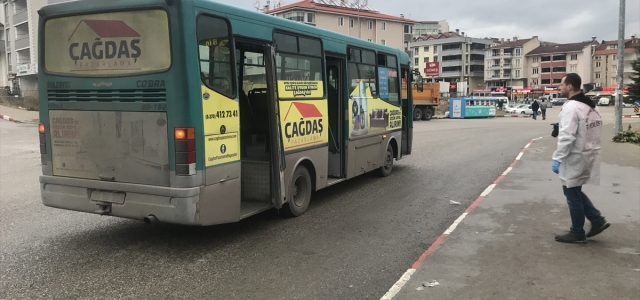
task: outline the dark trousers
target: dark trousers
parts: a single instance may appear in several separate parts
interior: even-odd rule
[[[600,224],[603,220],[600,211],[596,209],[588,197],[582,191],[582,186],[568,188],[563,185],[563,192],[566,197],[570,213],[572,224],[570,232],[579,237],[584,237],[585,233],[584,229],[585,217],[593,224]]]
[[[541,113],[543,121],[545,118],[546,120],[546,109],[541,109]]]

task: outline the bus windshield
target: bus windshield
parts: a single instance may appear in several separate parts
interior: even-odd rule
[[[116,76],[158,72],[168,69],[171,64],[171,55],[169,38],[168,15],[163,9],[138,11],[115,12],[64,17],[47,20],[44,27],[45,47],[45,71],[56,74],[74,76]]]

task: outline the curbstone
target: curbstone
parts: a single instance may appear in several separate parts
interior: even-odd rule
[[[1,115],[0,113],[0,118],[8,121],[19,123],[21,123],[21,122],[6,115]]]

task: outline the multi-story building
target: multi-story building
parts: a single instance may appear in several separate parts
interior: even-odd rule
[[[536,35],[528,39],[519,39],[515,36],[513,40],[509,39],[505,42],[496,43],[486,50],[485,55],[485,88],[497,94],[502,93],[509,94],[509,91],[520,91],[521,96],[525,96],[529,90],[524,88],[528,87],[528,79],[526,70],[528,66],[526,56],[529,53],[540,46],[540,41]]]
[[[423,21],[417,22],[413,25],[412,32],[413,38],[417,38],[421,36],[426,35],[439,34],[445,32],[449,32],[449,24],[445,19],[440,21]]]
[[[450,32],[434,35],[422,36],[410,44],[409,48],[413,58],[412,67],[420,72],[427,82],[431,81],[462,82],[466,82],[466,90],[462,91],[458,91],[458,94],[469,94],[470,89],[482,88],[484,84],[484,70],[485,48],[494,42],[488,39],[475,38],[466,36],[463,32],[456,30],[456,32]],[[430,70],[426,74],[427,64],[433,62],[437,63],[437,70]]]
[[[383,14],[370,7],[365,1],[359,4],[336,0],[304,0],[292,4],[265,10],[265,13],[329,30],[336,32],[404,50],[406,38],[404,34],[411,35],[411,26],[416,22],[402,17],[399,17]]]
[[[608,87],[614,87],[617,82],[616,81],[618,62],[617,58],[618,54],[618,41],[604,41],[597,47],[593,61],[593,76],[596,89]],[[624,41],[624,61],[623,82],[626,87],[632,82],[631,75],[633,75],[632,62],[636,60],[638,56],[636,48],[640,46],[640,39],[634,35],[631,38]]]
[[[587,92],[593,88],[592,56],[595,54],[595,50],[599,43],[594,40],[585,42],[564,44],[543,45],[535,49],[526,55],[528,68],[527,75],[531,87],[540,94],[544,94],[553,97],[558,97],[558,87],[563,77],[568,73],[576,73],[581,77],[583,86],[581,87]]]
[[[6,64],[1,71],[3,75],[7,80],[4,86],[9,86],[13,94],[19,94],[25,96],[37,94],[37,73],[38,67],[37,52],[38,40],[37,36],[38,30],[38,16],[37,11],[45,5],[49,4],[49,0],[2,0],[3,11],[3,15],[5,50],[5,55]]]

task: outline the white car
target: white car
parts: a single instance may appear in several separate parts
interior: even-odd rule
[[[631,108],[635,106],[631,103],[623,103],[623,107],[626,108]]]
[[[533,113],[531,106],[532,105],[524,104],[520,104],[509,112],[516,114],[521,114],[532,115]],[[540,112],[542,111],[538,110],[538,114],[542,113]]]

